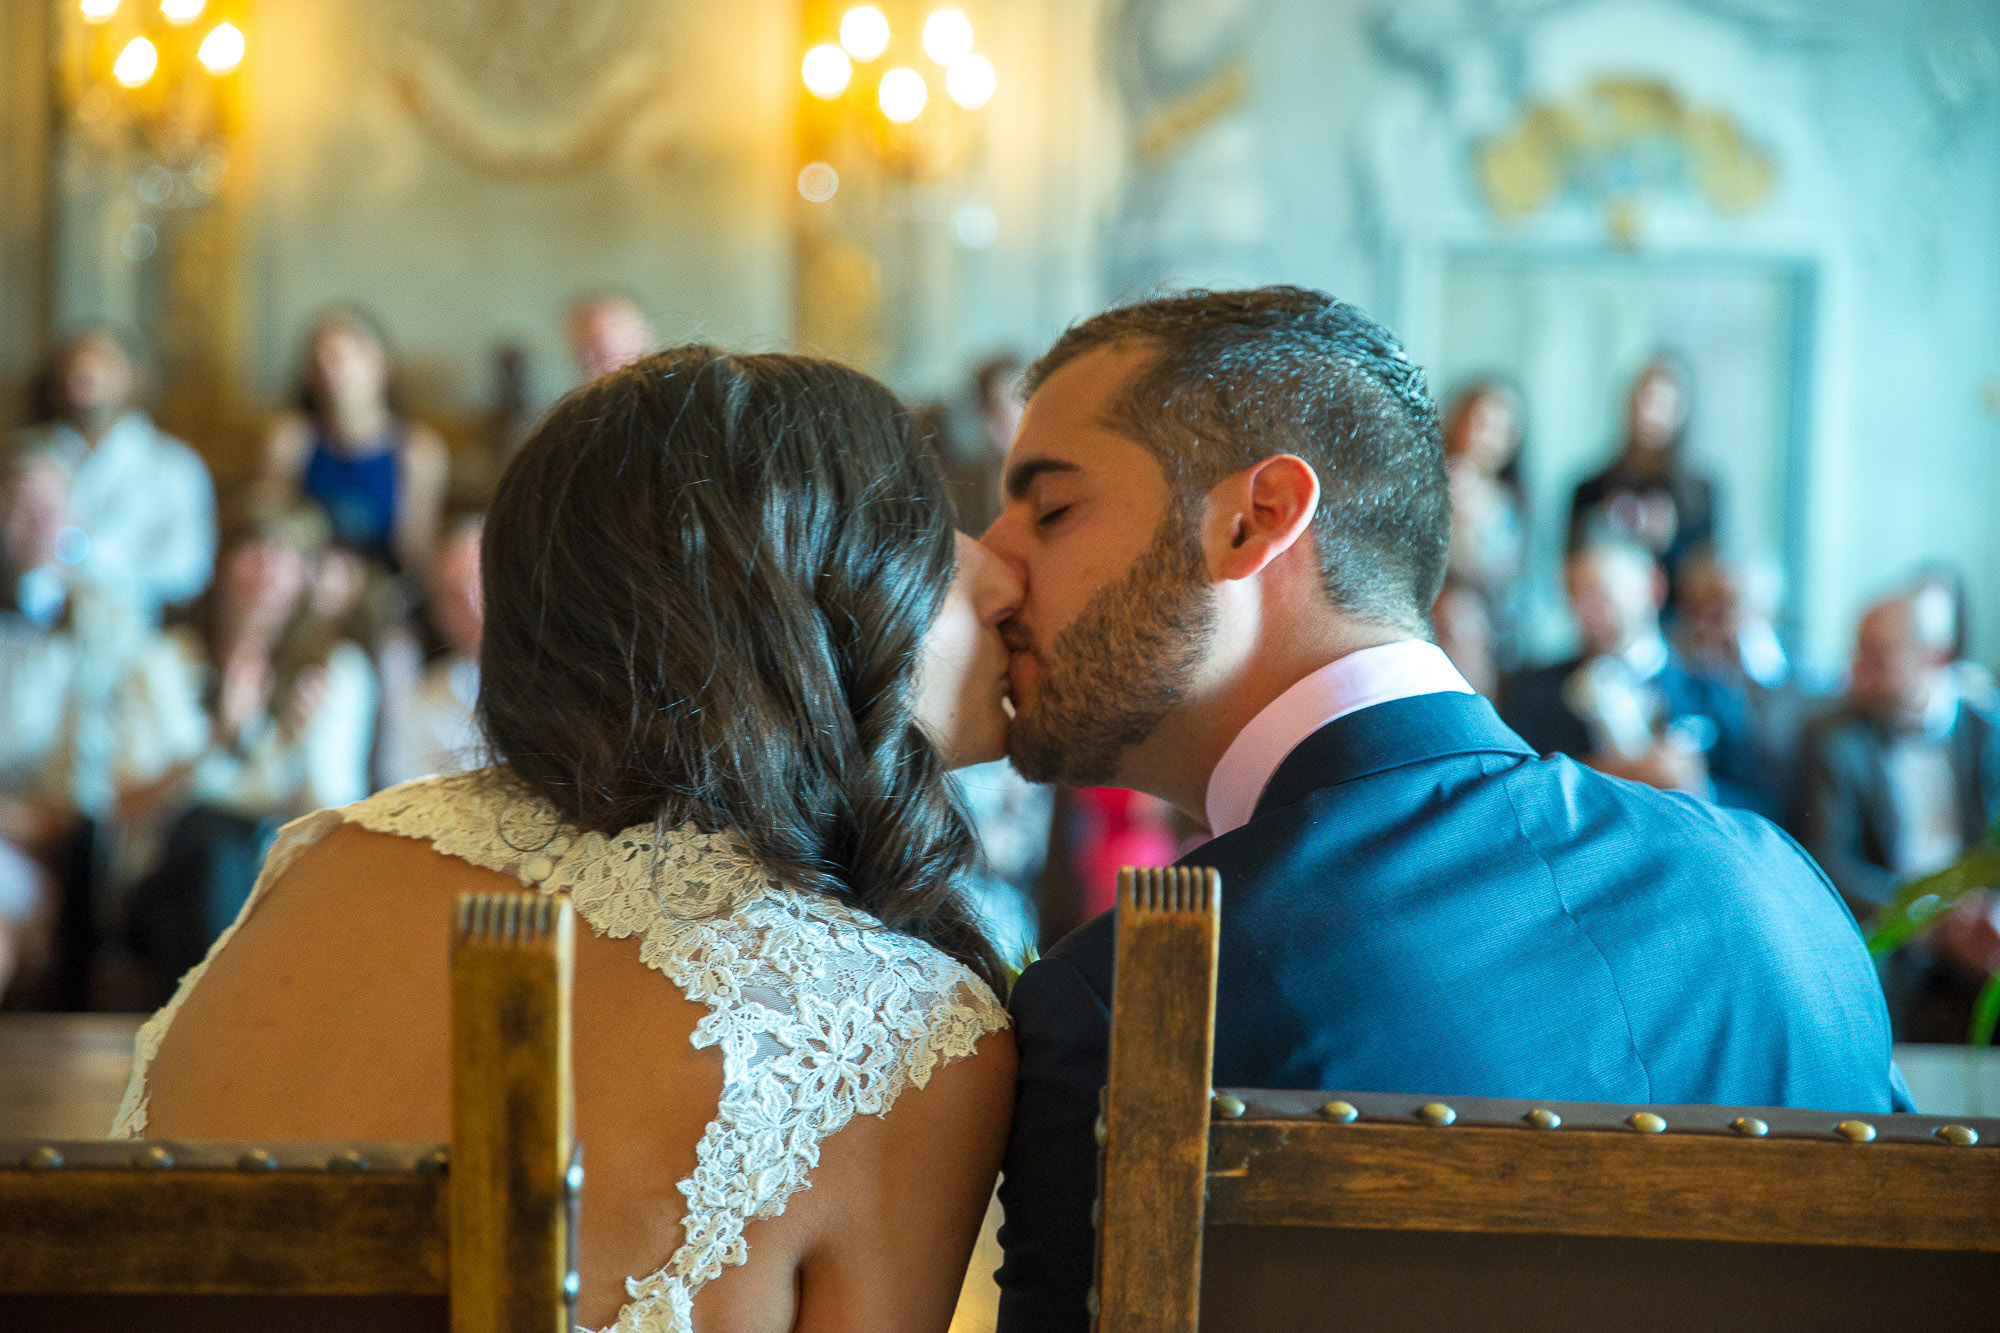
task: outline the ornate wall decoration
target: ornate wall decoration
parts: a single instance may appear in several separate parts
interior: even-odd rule
[[[1501,218],[1515,219],[1537,212],[1565,193],[1575,192],[1602,205],[1615,237],[1626,244],[1636,238],[1641,207],[1646,197],[1691,188],[1723,215],[1738,216],[1754,211],[1769,195],[1775,170],[1769,156],[1743,134],[1726,111],[1690,106],[1667,83],[1643,78],[1605,77],[1562,102],[1528,104],[1513,129],[1478,146],[1475,156],[1476,178],[1487,202]]]
[[[388,72],[393,88],[412,114],[445,148],[484,171],[512,177],[569,174],[603,159],[619,144],[638,113],[666,90],[668,7],[652,0],[432,0],[420,5],[381,0]]]

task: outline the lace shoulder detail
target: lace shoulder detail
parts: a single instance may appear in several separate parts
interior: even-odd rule
[[[938,1067],[972,1053],[978,1040],[1008,1024],[1003,1005],[973,973],[930,946],[889,930],[864,913],[825,896],[789,888],[767,872],[734,833],[704,833],[690,825],[665,833],[644,825],[616,835],[578,834],[493,769],[395,787],[342,812],[309,817],[280,834],[285,866],[341,819],[371,830],[428,841],[438,852],[571,898],[579,915],[602,936],[639,938],[641,959],[708,1010],[691,1037],[696,1048],[720,1047],[725,1069],[717,1113],[698,1145],[694,1173],[677,1186],[687,1200],[683,1242],[659,1273],[629,1280],[615,1333],[689,1333],[693,1296],[725,1266],[746,1261],[748,1222],[778,1216],[818,1163],[821,1142],[859,1115],[884,1115],[906,1087],[923,1087]],[[159,1043],[144,1030],[129,1100],[137,1109],[131,1132],[143,1131],[142,1067]],[[275,848],[257,892],[282,872]],[[163,1031],[180,997],[148,1026]]]

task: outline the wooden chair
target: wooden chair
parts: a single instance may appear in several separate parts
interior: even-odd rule
[[[1336,1092],[1210,1090],[1221,886],[1214,870],[1126,871],[1120,881],[1115,1005],[1102,1143],[1097,1312],[1102,1333],[1179,1330],[1425,1329],[1968,1329],[2000,1327],[2000,1121],[1713,1106],[1633,1106]]]
[[[0,1328],[450,1328],[456,1333],[569,1333],[576,1288],[575,1242],[582,1177],[580,1150],[573,1140],[570,1061],[573,912],[567,901],[529,892],[461,896],[452,953],[452,1142],[448,1145],[395,1143],[0,1142]]]

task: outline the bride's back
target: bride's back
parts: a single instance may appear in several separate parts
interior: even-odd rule
[[[999,968],[961,891],[975,852],[970,829],[914,716],[914,665],[953,568],[953,537],[941,482],[893,395],[855,371],[797,357],[730,357],[693,347],[649,358],[558,403],[504,476],[485,528],[481,719],[500,768],[410,785],[288,828],[237,924],[145,1031],[119,1132],[190,1138],[448,1138],[448,929],[456,893],[525,883],[569,893],[589,931],[578,931],[574,1044],[578,1126],[586,1157],[580,1320],[639,1329],[748,1329],[944,1328],[996,1170],[1012,1092],[1012,1051],[998,999]]]

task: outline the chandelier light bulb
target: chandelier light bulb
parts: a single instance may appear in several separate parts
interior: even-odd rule
[[[198,59],[213,74],[224,74],[236,68],[244,57],[246,49],[245,37],[241,30],[231,23],[223,22],[210,31],[198,49]]]
[[[100,23],[107,21],[115,15],[119,6],[119,0],[81,0],[80,7],[82,16],[87,22]]]
[[[153,43],[144,37],[135,37],[122,49],[113,66],[113,75],[117,82],[128,88],[140,87],[150,80],[158,66],[158,52]]]
[[[978,54],[968,54],[953,62],[947,70],[945,79],[946,89],[953,101],[967,109],[977,109],[987,104],[995,93],[997,85],[996,71],[990,61]]]
[[[890,40],[890,25],[882,10],[872,5],[863,5],[848,10],[842,17],[839,31],[840,43],[851,57],[862,62],[872,61],[883,54]]]
[[[192,22],[199,17],[205,8],[205,0],[160,0],[160,12],[171,24],[182,25]]]
[[[948,67],[971,52],[974,38],[971,22],[962,11],[952,8],[943,8],[933,12],[926,21],[923,32],[922,43],[926,54],[939,65]]]
[[[882,76],[878,91],[878,101],[883,114],[890,120],[898,124],[908,124],[920,116],[928,100],[928,88],[922,76],[914,69],[899,66],[888,71]]]
[[[815,96],[825,99],[837,98],[848,87],[852,74],[852,64],[846,52],[836,45],[829,42],[812,47],[806,52],[802,61],[801,72],[805,85]]]

